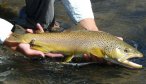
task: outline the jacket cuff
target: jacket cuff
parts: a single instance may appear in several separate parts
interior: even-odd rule
[[[1,18],[0,19],[0,44],[4,44],[3,43],[6,39],[7,38],[8,38],[11,33],[11,29],[13,28],[13,25],[9,22]]]

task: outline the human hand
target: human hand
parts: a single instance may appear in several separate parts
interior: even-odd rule
[[[45,57],[45,56],[53,58],[54,57],[63,57],[63,55],[61,54],[47,53],[43,53],[43,52],[31,49],[30,45],[28,44],[20,43],[17,47],[17,51],[21,52],[23,54],[29,57],[38,56]]]

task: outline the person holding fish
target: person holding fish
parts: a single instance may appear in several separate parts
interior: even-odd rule
[[[44,32],[44,30],[51,30],[48,28],[54,27],[52,26],[56,25],[54,14],[54,1],[56,0],[25,0],[26,2],[25,12],[27,17],[26,16],[27,21],[31,24],[31,22],[33,26],[30,26],[30,27],[26,25],[25,27],[27,28],[26,31],[27,32],[31,33],[35,33],[36,30],[39,30]],[[80,3],[83,1],[81,0],[62,0],[62,2],[64,5],[69,15],[75,23],[75,24],[79,24],[84,28],[91,31],[98,31],[98,29],[95,22],[94,17],[90,0],[84,0],[84,4]],[[3,19],[0,19],[1,28],[4,27],[4,29],[0,31],[0,43],[8,46],[15,50],[17,50],[22,53],[30,57],[37,56],[46,56],[44,55],[51,57],[61,57],[64,55],[60,54],[55,54],[51,53],[45,54],[39,51],[33,50],[31,49],[29,44],[10,44],[10,43],[5,41],[6,38],[11,34],[11,30],[13,26],[12,24],[8,22]]]

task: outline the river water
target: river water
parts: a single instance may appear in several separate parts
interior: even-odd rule
[[[95,64],[83,66],[79,67],[80,66],[69,66],[67,65],[65,66],[58,63],[53,62],[49,62],[48,59],[32,59],[28,58],[1,45],[0,48],[0,84],[145,84],[146,82],[145,77],[146,79],[146,68],[145,70],[146,65],[145,60],[146,62],[146,57],[145,57],[141,59],[136,59],[136,61],[144,66],[144,68],[139,70],[134,70],[123,67],[116,65],[109,65]],[[110,33],[114,35],[123,37],[125,41],[132,45],[136,47],[145,55],[146,55],[146,5],[146,0],[91,0],[92,2],[95,19],[99,29]],[[0,8],[0,17],[4,18],[10,21],[11,21],[18,16],[18,12],[21,7],[25,5],[23,0],[0,0],[0,3],[4,3],[3,4]],[[56,16],[58,21],[62,23],[63,27],[67,28],[70,27],[75,26],[72,22],[68,17],[60,1],[61,0],[56,0],[55,6]]]

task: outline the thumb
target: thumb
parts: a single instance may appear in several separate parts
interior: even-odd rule
[[[34,32],[37,33],[44,33],[44,30],[42,26],[38,23],[36,25],[36,29],[38,29]]]

